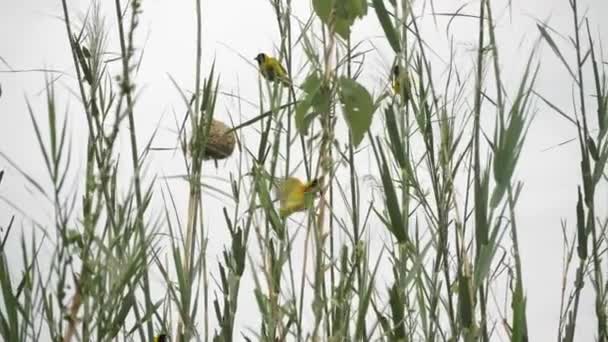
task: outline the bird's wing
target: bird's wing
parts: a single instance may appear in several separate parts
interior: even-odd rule
[[[298,179],[294,177],[290,177],[283,181],[280,186],[279,191],[280,207],[281,215],[286,216],[294,212],[302,209],[304,205],[304,184]]]
[[[289,200],[290,196],[293,197],[292,193],[296,192],[299,188],[303,188],[302,182],[297,178],[293,177],[289,177],[280,182],[278,188],[278,194],[280,201],[281,206],[286,205]]]
[[[277,65],[279,69],[279,76],[282,77],[287,78],[287,72],[285,68],[277,61]]]
[[[278,79],[284,83],[289,85],[290,81],[286,70],[283,66],[277,59],[273,59],[273,63],[275,72]]]

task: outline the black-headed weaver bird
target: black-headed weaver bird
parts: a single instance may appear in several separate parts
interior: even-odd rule
[[[299,179],[295,177],[288,177],[280,183],[278,188],[280,205],[280,216],[284,218],[293,213],[307,209],[313,202],[309,199],[307,201],[307,195],[317,192],[320,181],[317,179],[304,183]]]
[[[409,78],[407,72],[402,72],[398,64],[392,68],[391,77],[391,84],[393,91],[395,95],[405,96],[403,100],[405,103],[409,99],[410,93],[410,83]]]
[[[393,91],[395,94],[399,94],[400,90],[400,79],[399,81],[400,70],[399,65],[395,65],[392,70],[391,79],[391,83]]]
[[[258,64],[259,70],[263,77],[272,82],[278,81],[284,86],[290,86],[291,82],[284,67],[280,63],[276,58],[267,55],[263,53],[259,53],[255,58]]]

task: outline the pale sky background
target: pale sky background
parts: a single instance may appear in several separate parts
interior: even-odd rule
[[[556,339],[562,269],[562,239],[561,220],[566,220],[571,229],[575,211],[576,188],[580,181],[578,145],[573,143],[549,150],[544,150],[576,136],[574,127],[536,100],[537,114],[531,127],[517,169],[517,178],[525,183],[517,211],[528,305],[529,328],[532,342]],[[156,146],[173,146],[175,139],[173,113],[181,116],[184,111],[180,96],[168,78],[170,74],[184,90],[192,90],[194,83],[195,20],[194,1],[164,1],[144,0],[141,26],[137,38],[139,48],[145,44],[145,54],[136,82],[139,93],[136,107],[139,143],[141,147],[159,124],[161,128]],[[46,68],[66,72],[56,84],[60,112],[68,114],[74,148],[74,160],[84,166],[85,118],[75,92],[74,72],[59,1],[39,0],[1,0],[0,5],[0,56],[15,70]],[[220,89],[257,103],[257,70],[236,54],[235,50],[248,58],[248,63],[260,51],[272,52],[279,42],[274,14],[267,0],[203,0],[203,74],[207,73],[214,58],[221,77]],[[35,179],[49,184],[27,110],[25,96],[29,99],[41,120],[45,120],[44,74],[39,72],[7,73],[9,67],[0,61],[0,149]],[[538,37],[537,20],[546,21],[558,31],[569,35],[572,31],[572,17],[567,0],[513,0],[511,12],[506,6],[508,0],[492,1],[505,82],[513,90],[525,66],[531,46]],[[367,56],[363,83],[377,95],[382,90],[393,55],[385,41],[374,12],[371,8],[368,16],[354,25],[354,40],[370,40],[380,49]],[[540,56],[541,67],[536,90],[568,112],[572,112],[572,82],[559,61],[547,46],[543,45]],[[16,171],[0,158],[0,168],[6,171],[0,190],[0,195],[40,222],[47,222],[52,213],[49,203],[35,195]],[[455,18],[450,28],[464,71],[469,72],[475,55],[478,21],[468,18]],[[429,6],[422,12],[418,6],[422,31],[428,43],[439,55],[448,51],[448,41],[444,28],[448,18],[439,18],[435,28]],[[592,32],[603,41],[608,37],[608,25],[604,25],[608,2],[603,0],[580,1],[580,13],[588,12]],[[148,175],[168,176],[183,173],[183,162],[169,153],[154,153],[147,163]],[[244,102],[240,113],[235,101],[224,97],[219,100],[216,117],[229,122],[229,112],[235,121],[254,116],[258,111],[255,107]],[[592,341],[595,327],[592,301],[587,298],[582,302],[577,331],[578,341]],[[435,0],[436,12],[452,12],[465,4],[463,13],[477,14],[478,1]],[[210,259],[212,264],[225,243],[226,229],[219,227],[220,232],[211,232]],[[113,2],[104,1],[103,6],[111,32],[109,49],[117,52]],[[252,298],[243,298],[238,319],[240,329],[259,326],[246,317],[247,305],[256,305]],[[214,212],[229,204],[225,199],[208,198],[210,211],[206,219],[211,224],[223,219]],[[226,169],[236,173],[236,162],[230,161],[207,171],[207,175],[227,178]],[[309,0],[294,0],[294,14],[304,21],[310,11]],[[185,208],[185,184],[173,180],[172,185],[180,208]],[[70,1],[73,16],[83,18],[90,1]],[[4,226],[15,209],[0,200],[0,225]],[[373,161],[361,160],[360,177],[377,173]],[[27,219],[19,214],[17,228],[31,229]],[[605,213],[605,191],[598,193],[600,211]],[[123,134],[122,154],[126,155],[128,142]],[[75,177],[74,187],[81,188],[83,180]],[[568,60],[573,61],[573,50],[565,50]],[[250,291],[252,284],[244,284],[241,291]],[[226,183],[218,181],[219,186],[228,191]],[[440,72],[444,66],[437,65],[434,72]],[[296,66],[304,62],[296,57]],[[297,75],[295,79],[301,81],[304,75]]]

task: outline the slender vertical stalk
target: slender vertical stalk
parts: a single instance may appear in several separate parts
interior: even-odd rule
[[[121,85],[121,94],[126,96],[127,104],[127,113],[129,125],[129,135],[131,147],[131,155],[133,167],[137,212],[136,226],[139,233],[139,238],[144,249],[145,258],[147,259],[146,237],[143,219],[143,206],[140,175],[140,166],[139,162],[137,141],[135,129],[134,112],[134,102],[132,96],[133,86],[130,79],[130,68],[129,63],[132,56],[132,52],[133,48],[131,39],[127,47],[123,23],[122,8],[120,0],[115,0],[115,6],[119,36],[121,55],[122,68]],[[143,288],[146,312],[151,312],[153,306],[151,298],[148,270],[143,273]],[[146,323],[147,332],[150,339],[154,336],[152,321],[148,320]],[[132,13],[132,18],[134,21],[137,13]],[[130,38],[134,27],[132,22]],[[132,5],[135,11],[137,5]],[[135,0],[138,5],[139,0]]]
[[[194,147],[191,156],[191,169],[189,175],[189,186],[188,207],[185,240],[184,245],[183,268],[182,272],[188,281],[188,288],[187,293],[189,294],[181,304],[182,308],[176,332],[178,341],[188,341],[191,336],[194,322],[185,322],[183,314],[189,314],[190,310],[193,278],[191,275],[194,261],[192,253],[196,244],[196,230],[198,219],[199,207],[202,211],[200,186],[202,150],[194,152]],[[194,103],[194,108],[189,108],[191,127],[194,141],[198,141],[200,134],[206,130],[207,124],[205,119],[200,120],[199,115],[204,115],[200,112],[200,95],[202,52],[202,21],[201,0],[196,0],[196,49]],[[205,284],[204,303],[204,311],[205,321],[208,322],[208,306],[207,287]],[[205,324],[204,333],[205,342],[209,337],[208,324]],[[204,280],[206,284],[206,278],[203,274]],[[207,260],[203,255],[203,261]],[[203,271],[206,273],[206,266]]]
[[[197,212],[198,214],[198,202],[200,198],[200,180],[200,163],[194,160],[192,162],[192,172],[190,182],[189,209],[188,210],[188,222],[186,226],[186,239],[184,255],[185,267],[184,271],[188,271],[192,245],[194,240]],[[200,0],[196,0],[196,17],[197,22],[196,26],[197,42],[196,49],[195,80],[194,103],[194,108],[191,112],[192,134],[196,134],[195,129],[203,129],[196,126],[199,124],[200,96],[200,77],[201,69],[202,45],[201,11]]]
[[[481,171],[480,148],[480,125],[481,105],[484,44],[485,42],[484,38],[485,0],[481,0],[479,11],[479,30],[477,61],[475,88],[474,115],[474,125],[473,140],[474,160],[473,165],[474,173],[475,218],[476,234],[476,260],[479,256],[480,248],[487,243],[487,232],[481,232],[481,230],[486,230],[487,227],[481,227],[486,223],[485,211],[487,203],[480,202],[482,198],[481,179],[483,176]],[[489,342],[486,313],[486,301],[483,283],[479,288],[481,321],[481,329],[483,341]]]
[[[328,304],[324,295],[325,291],[325,276],[324,253],[323,248],[325,240],[325,212],[329,203],[325,186],[333,181],[327,177],[331,174],[332,163],[330,150],[333,137],[333,121],[331,117],[331,112],[321,113],[321,146],[319,152],[319,161],[317,168],[320,172],[320,196],[315,224],[314,223],[316,248],[315,253],[315,295],[313,301],[313,307],[316,306],[315,313],[315,324],[313,334],[313,339],[315,342],[319,338],[318,333],[320,322],[322,315],[321,304],[326,309],[325,305]],[[324,45],[324,66],[323,81],[325,85],[331,84],[332,78],[332,58],[335,47],[335,30],[334,23],[330,23],[327,28],[327,40]]]
[[[349,134],[348,153],[350,184],[352,216],[351,221],[353,232],[353,251],[357,250],[361,244],[361,237],[359,219],[359,190],[357,178],[355,153],[354,152],[355,148],[353,143],[352,134]],[[352,60],[351,37],[347,41],[347,77],[352,79]],[[363,280],[363,271],[361,266],[358,262],[355,266],[356,270],[357,289],[362,289],[364,285]],[[332,289],[335,286],[333,281],[334,275],[332,266]],[[333,251],[333,240],[332,243],[332,260],[334,260]]]

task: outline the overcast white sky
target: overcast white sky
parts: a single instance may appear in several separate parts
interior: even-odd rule
[[[518,208],[531,340],[544,341],[556,338],[562,268],[562,235],[560,221],[565,218],[571,226],[575,210],[576,187],[579,182],[579,152],[576,144],[569,144],[547,151],[543,150],[576,136],[574,127],[537,101],[538,112],[529,132],[516,176],[525,183]],[[194,83],[195,18],[193,1],[162,1],[144,0],[142,25],[138,37],[139,47],[145,45],[145,54],[136,83],[140,93],[137,104],[138,137],[146,140],[160,122],[159,145],[172,145],[175,138],[173,112],[181,115],[183,108],[179,94],[169,80],[169,73],[183,89],[191,90]],[[38,0],[1,0],[0,5],[0,57],[15,70],[46,68],[67,73],[57,83],[60,108],[69,116],[72,140],[82,142],[86,133],[84,117],[78,99],[65,89],[75,89],[73,67],[61,14],[60,1]],[[203,0],[204,30],[204,74],[215,57],[217,70],[221,73],[221,90],[240,94],[245,99],[257,102],[257,70],[236,54],[236,50],[250,60],[260,51],[271,52],[279,42],[274,15],[267,0]],[[0,149],[37,180],[48,181],[27,111],[25,96],[42,117],[44,106],[44,74],[37,72],[4,73],[10,67],[0,61],[0,83],[3,92],[0,98]],[[493,1],[495,19],[498,23],[498,38],[506,82],[513,87],[525,65],[531,45],[538,36],[536,20],[545,20],[559,32],[571,33],[572,19],[567,0],[513,0],[511,12],[506,8],[507,0]],[[380,49],[368,57],[364,83],[378,95],[385,80],[385,73],[394,56],[383,40],[375,14],[371,9],[369,16],[355,26],[355,39],[372,41]],[[537,83],[537,91],[570,113],[572,109],[572,89],[569,77],[554,54],[545,46],[541,51],[542,68]],[[43,221],[52,214],[48,203],[32,195],[17,172],[0,159],[0,169],[7,170],[0,194],[37,219]],[[473,59],[476,40],[477,20],[457,17],[449,28],[466,70]],[[440,54],[447,52],[448,42],[444,28],[447,19],[439,17],[439,26],[435,27],[428,7],[421,15],[422,28],[428,43]],[[603,25],[608,9],[608,2],[604,0],[580,1],[581,14],[587,9],[592,32],[605,41],[608,36],[608,25]],[[152,155],[148,165],[149,175],[171,175],[183,172],[181,160],[165,153]],[[594,335],[592,301],[586,300],[579,316],[579,341],[591,341]],[[435,0],[436,12],[451,12],[465,4],[463,13],[476,14],[478,3],[455,0]],[[218,118],[228,121],[228,112],[238,121],[239,112],[234,100],[224,98],[219,101]],[[294,14],[305,20],[310,10],[308,0],[294,0]],[[71,1],[72,13],[82,18],[89,1]],[[4,225],[14,209],[0,201],[0,225]],[[223,245],[223,231],[211,242],[210,253],[219,252]],[[102,2],[108,12],[108,25],[116,24],[113,9],[109,2]],[[258,110],[254,107],[243,103],[242,114],[251,118]],[[76,145],[74,151],[76,160],[82,162],[84,146]],[[210,176],[226,177],[226,170],[208,170]],[[184,185],[176,182],[174,192],[184,191]],[[220,208],[224,204],[218,200],[211,208]],[[19,227],[27,222],[19,216]],[[218,217],[210,215],[207,219],[211,222]],[[364,165],[359,175],[366,175]],[[237,165],[229,162],[223,168]],[[572,60],[571,50],[565,55]],[[113,42],[115,29],[111,25]],[[606,198],[603,191],[597,197]],[[118,51],[114,44],[109,50]]]

